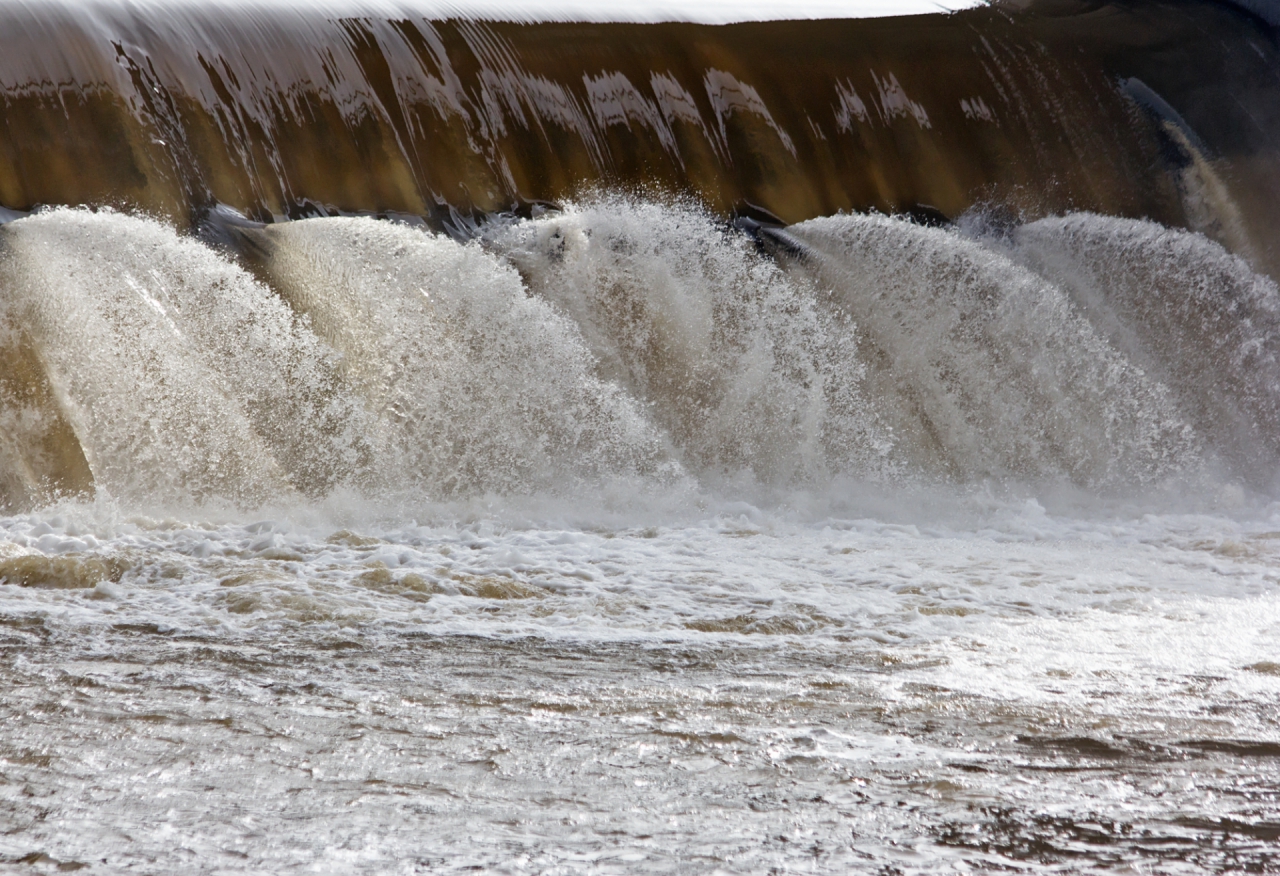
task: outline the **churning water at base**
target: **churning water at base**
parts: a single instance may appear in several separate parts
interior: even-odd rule
[[[615,480],[662,492],[676,482],[767,486],[784,491],[847,476],[884,482],[971,483],[987,479],[1121,491],[1207,472],[1257,489],[1271,486],[1280,438],[1280,364],[1276,360],[1280,299],[1274,283],[1201,236],[1145,223],[1078,215],[990,233],[931,228],[888,217],[841,215],[750,235],[732,232],[695,207],[604,197],[535,220],[491,224],[469,242],[372,219],[326,218],[231,230],[242,246],[241,263],[154,221],[110,212],[58,209],[4,226],[3,355],[17,366],[6,397],[5,501],[18,508],[45,493],[95,487],[132,505],[227,503],[243,507],[352,490],[369,498],[437,501],[471,495],[564,492]]]
[[[951,229],[880,216],[841,215],[739,234],[694,206],[603,194],[531,220],[494,221],[468,242],[363,217],[232,227],[233,254],[134,215],[58,208],[0,228],[0,592],[0,865],[40,870],[259,872],[905,872],[947,869],[1178,872],[1275,868],[1280,824],[1280,506],[1273,502],[1280,430],[1280,299],[1275,284],[1200,235],[1080,213],[1018,226],[975,213]]]

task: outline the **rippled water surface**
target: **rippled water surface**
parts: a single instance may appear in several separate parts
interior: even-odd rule
[[[217,524],[121,517],[100,505],[5,519],[0,757],[4,860],[40,870],[417,872],[480,869],[498,872],[901,872],[962,868],[1199,872],[1272,869],[1280,826],[1279,511],[1171,515],[1049,514],[1036,500],[961,499],[968,525],[957,525],[953,510],[922,513],[926,526],[851,516],[816,520],[742,505],[678,524],[642,528],[523,525],[494,522],[348,528],[283,522]]]

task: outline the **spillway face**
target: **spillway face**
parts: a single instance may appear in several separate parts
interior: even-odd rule
[[[34,506],[65,496],[84,496],[93,491],[93,478],[74,432],[63,415],[58,400],[29,336],[14,324],[6,308],[0,316],[0,513]]]
[[[0,133],[0,206],[25,209],[41,203],[130,205],[182,221],[217,200],[259,217],[315,215],[317,207],[408,213],[443,222],[452,212],[499,211],[528,200],[572,198],[587,185],[635,190],[650,185],[695,194],[724,214],[750,201],[791,222],[844,210],[900,210],[927,203],[952,217],[983,198],[1014,204],[1037,215],[1077,208],[1190,225],[1244,246],[1276,218],[1272,205],[1280,185],[1269,161],[1277,123],[1268,92],[1276,46],[1219,3],[1182,3],[1157,16],[1121,3],[1021,3],[946,16],[705,26],[429,19],[427,10],[302,5],[142,7],[50,1],[0,7],[0,100],[8,123]]]

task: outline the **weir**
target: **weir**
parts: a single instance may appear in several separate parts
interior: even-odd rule
[[[713,25],[432,20],[409,9],[5,5],[0,8],[0,356],[7,365],[0,379],[0,506],[14,509],[98,491],[128,502],[308,503],[340,491],[447,499],[641,484],[654,489],[792,489],[845,476],[889,483],[1057,482],[1104,493],[1214,473],[1265,491],[1274,485],[1280,453],[1280,309],[1274,240],[1280,189],[1275,25],[1232,4],[1035,1],[906,18]]]
[[[717,213],[763,214],[790,223],[843,210],[897,213],[925,207],[951,219],[978,203],[998,204],[1030,217],[1084,209],[1206,231],[1275,273],[1269,238],[1280,187],[1273,158],[1280,120],[1273,91],[1280,60],[1272,25],[1236,5],[1184,0],[1154,4],[1068,0],[1007,2],[947,15],[862,20],[773,22],[720,25],[430,20],[411,8],[176,6],[53,3],[0,6],[0,206],[23,211],[39,204],[108,204],[155,213],[185,225],[217,203],[264,221],[344,211],[420,216],[438,228],[486,213],[528,210],[599,186],[694,194]]]
[[[185,873],[823,874],[1280,872],[1280,159],[1280,0],[938,0],[958,13],[929,12],[926,0],[464,0],[321,0],[0,0],[0,872]],[[653,17],[668,1],[700,22],[514,20],[520,8]],[[714,13],[795,15],[819,9],[921,11],[882,19],[714,22]]]

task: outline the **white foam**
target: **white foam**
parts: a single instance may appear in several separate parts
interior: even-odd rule
[[[1076,295],[1153,265],[1150,229],[1079,217],[1029,227],[1023,248],[876,217],[833,217],[793,230],[803,254],[783,269],[698,209],[606,197],[466,243],[370,220],[314,219],[265,232],[275,293],[221,256],[151,220],[65,209],[6,224],[1,316],[35,341],[103,488],[96,497],[0,519],[0,716],[6,750],[0,796],[16,815],[0,857],[179,870],[198,859],[262,873],[302,867],[382,873],[424,859],[495,871],[668,871],[711,856],[742,869],[848,872],[882,866],[1020,867],[1024,840],[1141,869],[1156,837],[1191,868],[1266,861],[1274,806],[1275,711],[1280,700],[1280,509],[1259,485],[1207,473],[1182,485],[1150,476],[1194,463],[1196,442],[1174,446],[1167,470],[1145,456],[1144,427],[1179,418],[1181,398],[1140,366],[1145,347],[1129,344]],[[961,411],[951,485],[910,434],[892,434],[888,451],[917,474],[879,465],[878,435],[913,391],[921,403]],[[1202,239],[1174,235],[1172,290],[1200,302],[1194,284],[1224,265]],[[1273,343],[1266,331],[1235,333],[1201,364],[1228,377]],[[1037,447],[1065,436],[1092,441],[1109,481],[1082,477]],[[888,345],[907,388],[875,384],[866,338]],[[1228,287],[1265,312],[1271,289],[1233,262]],[[1058,393],[1072,422],[1025,402]],[[1068,273],[1032,258],[1069,249]],[[680,387],[696,380],[713,388],[692,405]],[[309,495],[288,485],[318,467]]]

